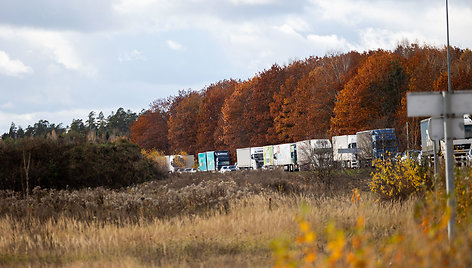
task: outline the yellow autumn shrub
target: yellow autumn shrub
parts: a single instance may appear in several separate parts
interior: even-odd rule
[[[420,192],[430,186],[431,179],[426,168],[421,167],[416,161],[410,158],[402,160],[398,158],[392,158],[394,159],[375,160],[375,169],[371,174],[372,180],[371,178],[370,187],[371,191],[379,195],[382,200],[394,200],[405,199],[416,193]]]

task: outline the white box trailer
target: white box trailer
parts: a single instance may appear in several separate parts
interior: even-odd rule
[[[332,136],[333,156],[333,161],[339,166],[346,168],[358,168],[357,156],[358,152],[357,145],[357,140],[356,135],[344,135],[340,136]]]
[[[263,146],[263,167],[266,168],[270,168],[274,167],[275,163],[274,162],[274,153],[273,146],[271,145],[266,145],[268,146]]]
[[[263,147],[252,147],[248,148],[244,148],[236,149],[237,159],[237,167],[240,169],[252,169],[254,170],[262,168],[264,159],[263,158]]]
[[[305,141],[300,141],[296,142],[297,152],[297,160],[299,167],[300,170],[309,170],[311,169],[312,157],[312,153],[311,140],[303,140]]]
[[[240,149],[236,149],[237,161],[237,167],[240,169],[251,169],[252,167],[251,160],[251,148],[242,148]]]
[[[281,144],[275,145],[273,146],[274,160],[274,165],[282,167],[287,171],[293,171],[298,170],[297,158],[296,151],[296,143],[287,143],[285,144]]]
[[[331,143],[329,139],[314,139],[308,140],[300,141],[296,143],[296,148],[297,162],[300,170],[311,170],[316,169],[322,167],[327,167],[332,160],[332,148]]]

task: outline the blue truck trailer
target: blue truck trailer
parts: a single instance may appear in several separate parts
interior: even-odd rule
[[[199,170],[202,171],[206,171],[208,170],[207,165],[206,153],[198,153]]]
[[[398,152],[398,143],[397,138],[395,133],[395,129],[391,128],[384,129],[379,129],[362,131],[356,133],[357,144],[357,148],[359,149],[358,157],[360,161],[361,166],[367,166],[371,165],[373,160],[380,159],[390,158],[395,156]]]
[[[219,171],[223,166],[227,166],[230,165],[229,151],[207,151],[209,152],[200,153],[198,154],[199,162],[199,170],[202,171]]]

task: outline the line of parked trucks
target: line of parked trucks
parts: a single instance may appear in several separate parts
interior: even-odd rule
[[[249,170],[282,168],[287,171],[312,170],[318,168],[331,166],[333,163],[343,167],[354,168],[371,164],[372,160],[396,154],[398,150],[397,140],[394,129],[377,129],[375,130],[361,131],[354,135],[334,136],[332,142],[328,139],[313,139],[281,144],[242,148],[236,149],[236,168],[242,170]],[[229,151],[210,151],[198,153],[198,167],[200,171],[217,171],[230,164]]]
[[[370,166],[373,160],[398,156],[398,142],[395,129],[391,128],[361,131],[351,135],[333,136],[331,140],[327,139],[313,139],[281,144],[242,148],[236,149],[236,168],[242,170],[250,170],[282,168],[287,171],[311,170],[335,165],[344,168],[357,168]],[[220,171],[232,166],[229,151],[224,150],[220,151],[210,151],[198,153],[198,171]],[[454,140],[454,155],[458,164],[466,160],[466,155],[470,153],[472,142],[472,119],[468,116],[464,116],[465,139]],[[196,167],[193,155],[174,155],[161,157],[160,161],[167,171],[172,172],[186,170],[194,171]],[[428,136],[428,119],[421,121],[421,144],[422,150],[418,151],[420,157],[431,158],[433,153],[432,146],[433,142]],[[443,142],[438,142],[438,151],[444,148]]]
[[[332,142],[328,139],[315,139],[299,141],[298,142],[237,149],[237,165],[239,169],[256,169],[265,168],[269,169],[279,167],[287,171],[310,170],[331,166],[333,164],[343,167],[354,168],[368,165],[375,159],[396,154],[398,150],[397,141],[394,129],[378,129],[359,132],[354,135],[350,135],[336,136],[332,137]]]

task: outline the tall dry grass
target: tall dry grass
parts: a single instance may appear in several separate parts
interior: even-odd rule
[[[334,220],[340,226],[349,227],[354,225],[360,214],[366,217],[366,227],[379,238],[387,237],[399,229],[408,228],[413,222],[412,211],[414,202],[394,203],[387,205],[375,202],[375,197],[363,192],[360,204],[351,202],[351,192],[334,195],[315,195],[309,192],[264,191],[228,200],[230,211],[223,207],[211,208],[204,213],[183,213],[177,216],[157,218],[142,217],[132,221],[123,220],[120,224],[100,219],[81,219],[67,213],[46,219],[35,217],[23,217],[4,215],[0,218],[0,264],[7,266],[32,266],[60,265],[76,267],[102,266],[127,267],[167,266],[171,267],[216,266],[271,266],[273,262],[270,246],[272,240],[282,237],[293,240],[297,235],[297,223],[295,219],[300,212],[301,203],[309,205],[306,216],[317,232],[322,233],[328,221]],[[321,241],[318,247],[323,248]]]

